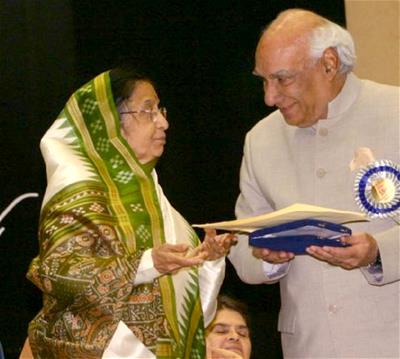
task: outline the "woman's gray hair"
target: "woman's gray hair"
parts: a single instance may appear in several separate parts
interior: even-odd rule
[[[310,53],[311,57],[315,59],[319,59],[327,48],[332,48],[337,51],[340,61],[339,73],[347,74],[353,69],[356,59],[355,48],[353,39],[350,33],[345,29],[339,25],[327,20],[321,25],[316,27],[311,31],[309,39]]]

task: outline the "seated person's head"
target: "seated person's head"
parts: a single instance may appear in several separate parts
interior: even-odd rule
[[[207,327],[206,332],[207,359],[223,359],[221,358],[250,359],[251,347],[249,324],[246,307],[243,303],[237,301],[222,294],[218,299],[217,310],[216,315],[211,324]]]

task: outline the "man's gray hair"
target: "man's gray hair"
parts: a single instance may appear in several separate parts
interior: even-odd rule
[[[339,72],[345,74],[349,73],[354,67],[356,59],[355,48],[353,39],[350,33],[342,27],[330,21],[326,20],[323,24],[314,28],[310,33],[309,41],[311,58],[319,59],[327,48],[332,48],[337,51],[340,61],[340,65]]]

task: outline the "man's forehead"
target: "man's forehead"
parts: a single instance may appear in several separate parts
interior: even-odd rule
[[[280,73],[288,73],[298,68],[302,64],[303,64],[307,57],[307,52],[305,47],[296,43],[287,45],[281,44],[265,43],[265,44],[257,48],[255,59],[255,66],[253,74],[263,77],[268,76],[273,74],[276,75]]]

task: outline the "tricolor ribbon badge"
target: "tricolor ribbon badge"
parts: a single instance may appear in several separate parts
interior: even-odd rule
[[[358,169],[356,175],[354,184],[355,200],[362,211],[372,218],[383,218],[390,217],[398,223],[395,219],[400,213],[400,166],[392,161],[388,160],[375,160],[371,150],[367,148],[360,148],[356,153],[354,158],[350,166],[353,170]]]

